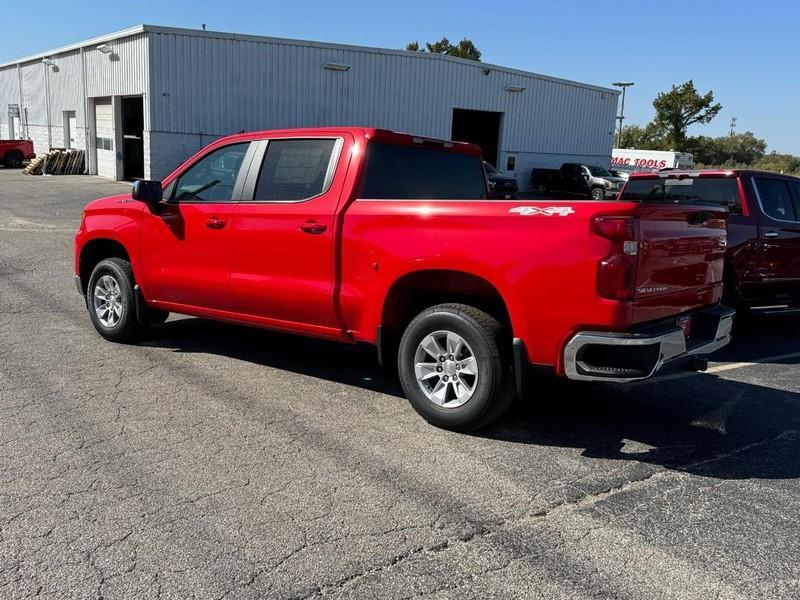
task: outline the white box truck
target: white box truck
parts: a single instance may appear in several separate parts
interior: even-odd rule
[[[634,172],[653,172],[663,169],[690,169],[694,167],[693,154],[673,151],[660,151],[633,149],[622,149],[614,148],[612,150],[611,169],[618,171],[620,175],[625,176]]]

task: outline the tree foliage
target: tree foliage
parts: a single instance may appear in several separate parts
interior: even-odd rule
[[[662,131],[669,144],[674,148],[680,148],[686,140],[688,127],[695,124],[706,124],[713,120],[722,109],[721,103],[714,103],[714,91],[710,91],[700,96],[695,87],[692,79],[678,86],[673,85],[670,91],[659,93],[653,102],[653,106],[656,112],[655,123],[656,127]]]
[[[477,48],[472,41],[466,38],[463,39],[455,45],[450,42],[446,36],[440,40],[435,42],[427,42],[424,49],[420,47],[419,43],[415,41],[408,44],[405,49],[409,51],[436,53],[479,61],[481,57],[481,53]]]

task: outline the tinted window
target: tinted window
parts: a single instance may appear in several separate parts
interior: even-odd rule
[[[406,146],[372,142],[368,147],[360,198],[376,199],[486,199],[486,183],[480,157],[439,149],[416,146]]]
[[[176,185],[173,199],[180,202],[228,202],[232,200],[234,186],[250,142],[246,142],[218,148],[198,161],[180,176]]]
[[[765,214],[777,220],[792,221],[797,220],[793,204],[788,185],[785,181],[776,179],[756,178],[755,183],[759,199],[763,210]]]
[[[630,179],[625,187],[621,197],[622,200],[658,203],[687,204],[712,204],[727,207],[733,214],[741,214],[741,206],[737,179],[727,178],[706,178],[660,179]]]
[[[603,167],[593,166],[589,166],[588,169],[591,174],[596,177],[608,177],[612,176],[610,172]]]
[[[331,156],[336,143],[335,139],[293,139],[270,141],[256,187],[255,200],[272,201],[296,201],[310,198],[323,192]]]

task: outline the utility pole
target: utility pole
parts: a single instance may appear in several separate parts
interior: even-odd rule
[[[620,115],[616,118],[619,122],[618,134],[617,143],[617,147],[621,146],[622,131],[623,127],[625,102],[626,88],[634,85],[634,82],[628,81],[623,81],[619,82],[614,82],[612,85],[616,87],[620,87],[622,90],[622,95],[621,108]]]
[[[737,120],[737,116],[736,118],[735,116],[731,118],[730,125],[730,136],[734,136],[735,135],[735,131]]]

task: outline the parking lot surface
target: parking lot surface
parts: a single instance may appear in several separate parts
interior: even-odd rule
[[[72,281],[72,238],[84,204],[96,197],[125,191],[127,186],[90,177],[34,177],[0,169],[0,597],[119,598],[495,597],[500,598],[800,598],[800,320],[787,318],[740,323],[736,342],[715,356],[708,374],[683,374],[630,387],[542,382],[497,425],[477,435],[452,434],[425,424],[402,397],[397,382],[377,366],[373,351],[176,316],[136,347],[106,343],[94,331]]]

